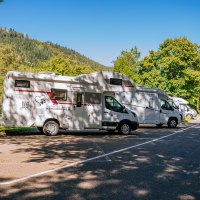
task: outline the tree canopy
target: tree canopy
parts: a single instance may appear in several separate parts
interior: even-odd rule
[[[122,51],[121,55],[114,63],[114,70],[119,72],[124,73],[130,76],[136,84],[157,88],[164,90],[170,95],[174,96],[178,96],[187,99],[192,104],[198,104],[194,102],[199,102],[200,98],[200,49],[199,45],[191,42],[186,38],[182,37],[183,38],[167,39],[159,46],[158,51],[150,51],[148,56],[146,56],[141,60],[139,61],[135,58],[133,50],[127,51]],[[131,57],[131,65],[128,64],[130,60]]]

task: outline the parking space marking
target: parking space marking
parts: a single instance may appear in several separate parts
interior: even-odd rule
[[[176,134],[197,126],[199,126],[199,124],[195,124],[195,125],[189,127],[176,131],[164,136],[151,140],[135,145],[131,146],[121,149],[117,150],[107,153],[97,156],[83,160],[66,165],[52,169],[48,170],[38,173],[34,174],[24,177],[20,178],[10,181],[1,182],[0,185],[0,186],[5,185],[15,184],[16,183],[28,180],[32,178],[38,177],[46,174],[54,172],[59,170],[64,169],[84,163],[91,161],[108,156],[118,153],[135,148],[161,140],[172,136]]]
[[[105,155],[105,153],[101,147],[94,141],[93,142],[93,143],[101,155]],[[108,162],[112,161],[110,157],[109,156],[105,156],[106,161],[110,161]]]

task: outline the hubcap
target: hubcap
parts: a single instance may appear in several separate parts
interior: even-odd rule
[[[54,133],[56,130],[56,126],[53,124],[48,124],[47,127],[47,132],[50,133]]]
[[[130,127],[129,129],[129,125],[125,124],[123,124],[121,128],[122,133],[129,133]]]
[[[176,121],[174,120],[172,120],[170,124],[171,124],[172,127],[175,127],[176,125]]]

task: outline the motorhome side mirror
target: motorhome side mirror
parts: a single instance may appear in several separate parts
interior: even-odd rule
[[[122,107],[122,112],[125,113],[126,111],[126,109],[124,105]]]

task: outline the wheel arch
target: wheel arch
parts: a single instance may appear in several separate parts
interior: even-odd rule
[[[120,121],[116,129],[119,129],[121,125],[121,124],[126,123],[128,123],[131,127],[131,121],[128,119],[124,119]]]
[[[171,117],[169,117],[168,122],[172,119],[175,119],[178,123],[178,118],[173,116]]]
[[[49,118],[45,120],[43,124],[43,127],[45,123],[49,121],[56,121],[54,122],[58,123],[58,124],[60,128],[60,121],[59,123],[58,119],[54,118]]]

